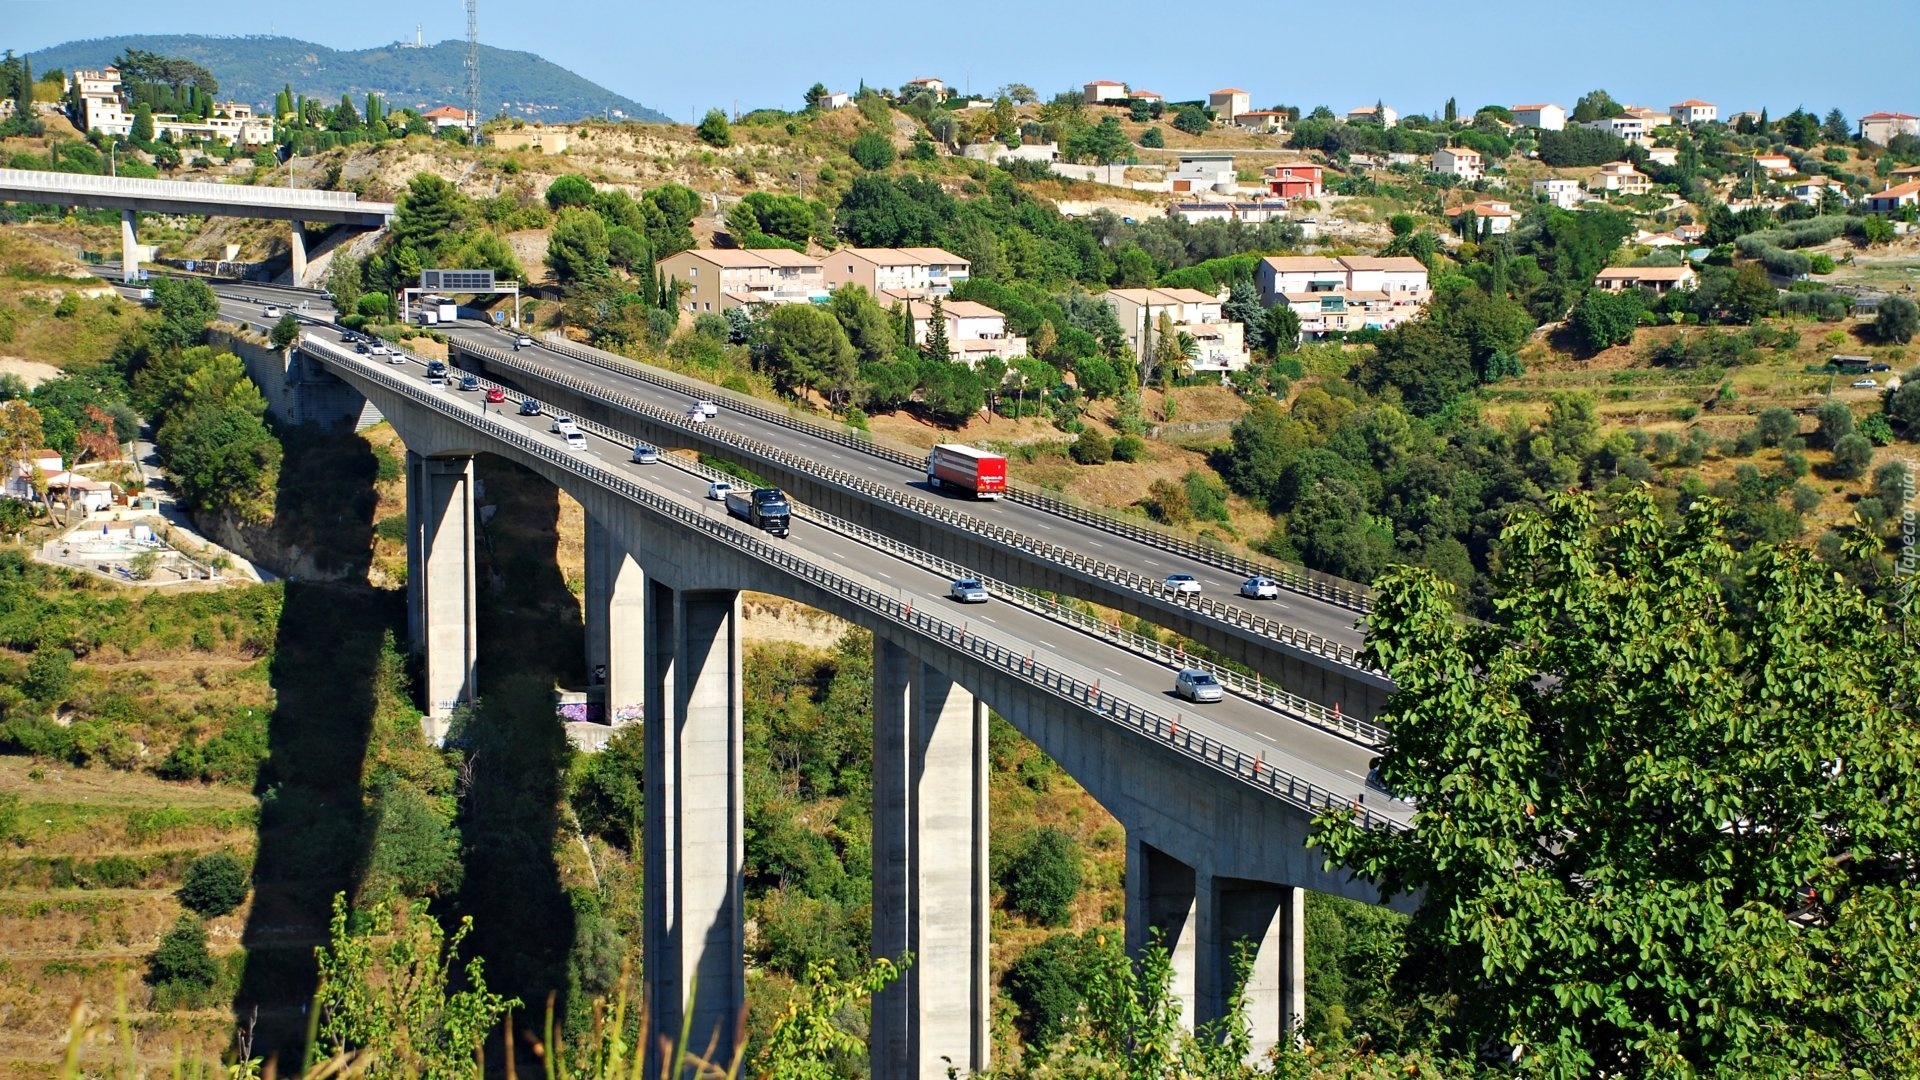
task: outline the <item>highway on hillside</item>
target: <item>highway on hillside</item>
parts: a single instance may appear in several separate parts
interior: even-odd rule
[[[1229,601],[1253,613],[1264,615],[1354,649],[1363,642],[1356,612],[1284,589],[1275,600],[1251,600],[1237,596],[1244,576],[1142,543],[1092,525],[1009,500],[961,499],[929,488],[922,472],[765,420],[723,407],[713,425],[778,446],[783,446],[864,479],[924,499],[949,502],[961,511],[1036,538],[1156,579],[1172,573],[1189,573],[1199,580],[1206,596]],[[686,395],[583,362],[543,346],[537,343],[520,353],[602,389],[618,392],[676,412],[685,412],[692,399]],[[250,296],[263,300],[307,301],[309,316],[331,317],[331,307],[310,292],[249,285],[217,286],[226,314],[260,323],[260,305],[228,304],[228,298]],[[438,328],[455,340],[512,352],[512,333],[467,322]],[[698,380],[676,376],[691,385]]]
[[[1171,692],[1174,669],[1010,604],[961,605],[947,598],[948,578],[801,518],[786,543],[820,565],[921,608],[923,604],[950,622],[964,624],[972,633],[1033,656],[1036,662],[1101,686],[1103,692],[1175,719],[1185,728],[1263,758],[1275,769],[1340,796],[1366,801],[1367,808],[1404,823],[1411,810],[1375,791],[1369,799],[1365,780],[1374,751],[1236,695],[1205,705],[1186,703]],[[582,455],[601,468],[625,474],[638,483],[756,536],[765,536],[728,515],[721,503],[705,498],[709,478],[674,454],[663,454],[657,464],[633,464],[630,440],[604,438],[589,427],[589,447]],[[506,403],[487,407],[482,392],[457,390],[430,388],[456,406],[521,429],[528,437],[563,445],[550,429],[551,416],[519,416],[520,395],[508,389]],[[424,362],[409,356],[405,365],[390,364],[387,357],[361,357],[367,367],[424,383]],[[229,302],[222,305],[227,314],[260,324],[259,315]],[[309,333],[336,341],[333,330],[313,327]]]

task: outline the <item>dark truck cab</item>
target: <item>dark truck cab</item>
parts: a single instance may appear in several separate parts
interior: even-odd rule
[[[730,513],[745,520],[751,525],[781,539],[789,535],[791,511],[786,495],[779,488],[758,488],[748,492],[731,490],[725,499]]]

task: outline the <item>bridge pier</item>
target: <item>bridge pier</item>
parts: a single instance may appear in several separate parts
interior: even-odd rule
[[[1227,1017],[1235,991],[1241,992],[1254,1058],[1262,1057],[1283,1039],[1291,1037],[1305,1020],[1304,888],[1209,875],[1200,878],[1198,902],[1198,955],[1195,1025],[1204,1025]],[[1235,969],[1235,950],[1246,942],[1249,966],[1244,975]]]
[[[671,1039],[687,1023],[692,1049],[721,1064],[731,1062],[744,1009],[742,712],[740,673],[739,593],[732,591],[684,591],[649,581],[645,587],[646,721],[645,725],[646,807],[644,818],[644,952],[651,1032]],[[648,1046],[647,1076],[661,1075],[658,1045]]]
[[[308,257],[305,233],[302,225],[298,220],[290,223],[290,284],[296,288],[304,287],[308,266]]]
[[[646,623],[646,576],[632,555],[601,522],[589,513],[585,542],[585,602],[586,658],[589,684],[600,691],[606,722],[613,725],[623,714],[633,719],[645,703]]]
[[[128,209],[121,212],[121,225],[120,229],[122,252],[122,283],[137,281],[140,261],[140,250],[137,242],[134,210]]]
[[[1128,955],[1137,958],[1159,933],[1159,945],[1168,951],[1172,974],[1168,997],[1181,1008],[1180,1025],[1191,1030],[1195,1020],[1197,912],[1197,876],[1193,867],[1139,839],[1129,831],[1126,868],[1125,944]]]
[[[875,638],[874,665],[873,954],[896,959],[909,952],[914,960],[901,979],[874,997],[870,1038],[871,1075],[876,1080],[905,1080],[944,1075],[950,1064],[964,1074],[986,1069],[990,1054],[989,911],[987,832],[987,712],[985,704],[940,671],[884,638]]]
[[[409,623],[416,649],[424,653],[426,716],[422,723],[430,742],[443,742],[455,708],[472,700],[477,653],[474,547],[477,522],[474,509],[474,466],[472,457],[427,458],[408,452],[409,559]]]

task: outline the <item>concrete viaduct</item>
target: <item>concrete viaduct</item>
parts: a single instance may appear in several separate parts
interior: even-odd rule
[[[303,282],[308,259],[303,223],[314,222],[370,229],[383,227],[396,212],[394,203],[364,202],[354,193],[318,190],[134,178],[124,178],[0,168],[0,201],[121,210],[122,281],[137,278],[141,250],[135,234],[135,212],[151,212],[203,216],[232,216],[290,221],[293,283]]]
[[[989,1065],[987,709],[996,710],[1063,765],[1127,830],[1127,943],[1137,951],[1157,932],[1173,954],[1176,993],[1189,1024],[1223,1017],[1232,991],[1234,946],[1250,941],[1255,962],[1244,988],[1257,1052],[1273,1046],[1304,1013],[1304,889],[1376,901],[1379,894],[1304,846],[1313,813],[1358,799],[1371,749],[1300,723],[1254,738],[1254,705],[1231,696],[1202,716],[1167,697],[1167,668],[1005,604],[965,618],[937,598],[945,581],[868,548],[847,559],[848,538],[802,523],[786,542],[750,530],[698,496],[707,480],[673,466],[626,464],[627,435],[588,423],[612,454],[570,452],[536,419],[498,413],[340,346],[324,330],[306,336],[300,350],[369,398],[408,446],[409,624],[423,658],[430,725],[442,733],[450,712],[476,695],[474,456],[489,452],[543,476],[583,504],[589,521],[586,594],[589,665],[605,665],[608,701],[643,701],[648,800],[643,826],[646,972],[653,1030],[677,1031],[685,1019],[698,1045],[715,1033],[726,1055],[744,1004],[742,725],[739,594],[745,589],[783,596],[845,618],[875,634],[873,953],[914,958],[904,977],[875,999],[870,1053],[877,1080],[945,1076],[949,1061],[964,1074]],[[1379,828],[1404,828],[1409,809],[1377,800],[1364,810]]]

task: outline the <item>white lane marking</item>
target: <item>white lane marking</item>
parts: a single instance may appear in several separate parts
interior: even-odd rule
[[[1117,676],[1121,676],[1121,673],[1109,667],[1102,669],[1107,672],[1113,674]]]
[[[875,571],[879,576],[891,580],[891,575],[881,571]]]
[[[1055,648],[1053,643],[1040,639],[1035,639],[1038,644],[1050,649]]]
[[[1365,777],[1361,774],[1356,773],[1350,770],[1343,770],[1345,774],[1364,781]]]

